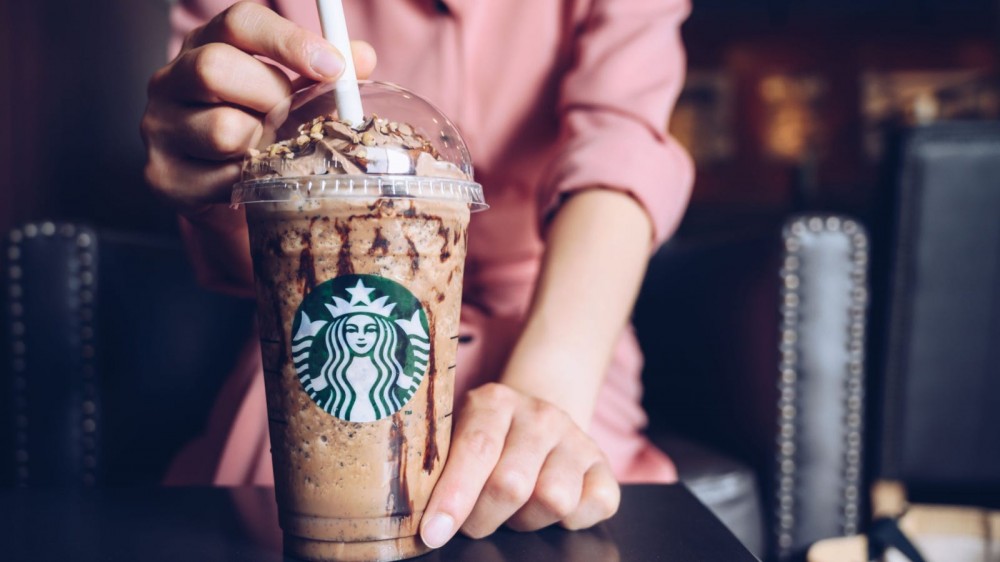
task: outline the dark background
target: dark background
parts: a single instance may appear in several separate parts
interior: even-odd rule
[[[898,125],[944,118],[996,118],[1000,112],[996,78],[1000,32],[997,0],[694,0],[692,16],[684,29],[692,78],[671,127],[697,155],[698,175],[691,210],[682,232],[710,229],[739,217],[780,214],[794,208],[844,211],[866,216],[880,193],[879,174],[881,159],[866,152],[885,133]],[[172,234],[176,226],[171,212],[152,198],[141,180],[144,151],[138,132],[148,76],[165,61],[169,3],[165,0],[95,0],[88,2],[4,0],[0,10],[0,233],[24,221],[47,219],[84,220],[97,226]],[[909,83],[874,117],[866,113],[865,89],[874,82],[898,80],[902,73],[931,75]]]
[[[0,74],[3,84],[0,95],[0,227],[4,231],[27,220],[54,219],[84,220],[97,225],[142,230],[168,231],[176,227],[169,212],[153,200],[144,186],[142,175],[144,149],[137,130],[145,103],[145,85],[152,72],[165,62],[169,3],[165,0],[94,0],[90,2],[2,0],[0,18]]]

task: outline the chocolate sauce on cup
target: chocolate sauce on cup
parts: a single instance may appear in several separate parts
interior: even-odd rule
[[[464,268],[470,213],[486,208],[480,185],[474,182],[471,159],[458,131],[446,117],[419,96],[392,85],[362,81],[360,88],[365,109],[372,112],[356,130],[338,119],[328,84],[302,92],[267,117],[266,141],[245,158],[242,181],[234,187],[232,204],[245,206],[253,260],[276,495],[286,553],[307,560],[398,560],[427,552],[418,535],[419,521],[448,454]]]

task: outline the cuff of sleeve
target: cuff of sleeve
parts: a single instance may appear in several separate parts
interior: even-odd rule
[[[646,212],[652,225],[654,246],[664,242],[676,229],[689,201],[693,182],[693,165],[686,151],[671,137],[656,133],[634,119],[609,112],[576,111],[565,119],[567,136],[558,152],[551,172],[540,191],[539,207],[543,229],[565,199],[579,191],[594,188],[612,189],[630,195]]]

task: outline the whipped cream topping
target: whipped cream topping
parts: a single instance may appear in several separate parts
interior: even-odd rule
[[[244,162],[242,175],[244,180],[325,175],[355,175],[378,174],[402,175],[471,180],[457,165],[443,159],[430,141],[408,124],[385,119],[372,114],[356,129],[332,115],[319,116],[298,127],[298,137],[278,141],[261,150],[251,149]]]

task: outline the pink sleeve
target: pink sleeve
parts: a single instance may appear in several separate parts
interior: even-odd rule
[[[563,79],[558,109],[561,122],[561,139],[551,171],[541,188],[539,205],[543,220],[549,218],[564,198],[575,191],[596,187],[618,190],[627,193],[643,206],[652,221],[656,243],[662,242],[672,234],[685,210],[693,182],[693,166],[687,153],[666,132],[668,120],[684,79],[685,58],[679,27],[689,12],[688,0],[595,0],[577,38],[573,65]]]

